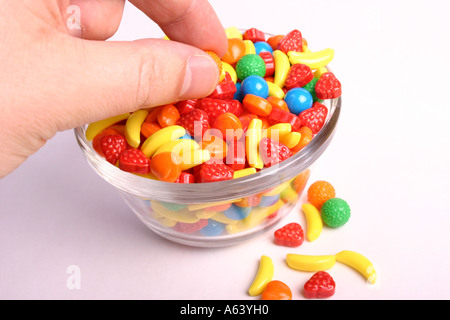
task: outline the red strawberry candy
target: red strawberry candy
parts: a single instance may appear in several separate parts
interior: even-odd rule
[[[150,159],[146,157],[144,153],[139,149],[130,148],[125,151],[120,155],[119,160],[119,168],[124,171],[133,173],[142,174],[147,174],[149,171]]]
[[[193,174],[186,172],[183,171],[175,182],[176,183],[195,183],[195,178]]]
[[[204,98],[202,99],[201,99],[199,103],[198,108],[204,111],[205,111],[208,116],[209,124],[212,125],[218,115],[228,112],[229,106],[228,101],[222,99]]]
[[[228,112],[232,113],[238,117],[240,117],[243,113],[244,112],[244,108],[242,104],[239,100],[234,99],[226,101],[228,102]]]
[[[289,53],[287,52],[292,51],[302,52],[303,50],[302,33],[298,30],[292,30],[292,31],[285,35],[280,41],[277,48],[285,53]]]
[[[305,126],[310,128],[313,134],[317,134],[320,130],[324,124],[327,116],[328,110],[326,106],[316,101],[311,108],[305,110],[298,115],[301,121],[301,126]]]
[[[183,127],[188,131],[191,136],[198,136],[201,134],[201,137],[209,127],[209,121],[208,114],[204,111],[199,109],[195,109],[190,112],[181,116],[177,123],[179,125]]]
[[[259,148],[261,157],[263,161],[265,167],[270,167],[283,161],[287,159],[292,156],[292,151],[286,146],[269,138],[264,138],[260,141]]]
[[[203,183],[220,181],[229,180],[233,178],[234,170],[225,164],[221,163],[203,163],[200,168],[198,172],[198,178],[197,182]]]
[[[333,73],[328,72],[323,74],[322,74],[315,86],[315,90],[317,98],[322,100],[327,99],[334,99],[339,97],[342,93],[341,84],[338,80]]]
[[[270,114],[267,119],[271,125],[279,123],[290,123],[292,128],[292,131],[295,131],[299,129],[301,125],[301,122],[297,115],[291,113],[291,112],[283,110],[279,108],[272,108],[272,110]]]
[[[335,292],[335,283],[332,277],[327,272],[323,271],[318,271],[305,283],[304,288],[304,294],[306,298],[324,298],[331,297]]]
[[[190,100],[185,100],[177,102],[175,106],[178,108],[180,115],[183,115],[188,113],[195,109],[198,102],[198,99],[188,99]]]
[[[292,66],[289,70],[285,83],[285,87],[289,90],[293,88],[300,87],[302,87],[308,84],[314,77],[314,75],[310,67],[306,65],[298,63],[293,65]]]
[[[127,143],[125,138],[122,135],[117,134],[113,135],[109,135],[104,137],[100,140],[99,145],[101,153],[107,161],[114,165],[116,164],[119,159],[120,155],[125,151],[127,147]]]
[[[297,223],[293,222],[288,224],[274,232],[274,240],[275,244],[283,246],[294,247],[298,247],[303,243],[304,239],[304,233],[302,227]]]

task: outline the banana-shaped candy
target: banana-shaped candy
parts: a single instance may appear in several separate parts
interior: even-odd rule
[[[372,263],[364,256],[354,251],[344,250],[335,255],[336,257],[336,261],[340,262],[347,265],[361,273],[368,281],[369,283],[374,284],[376,280],[376,272],[374,267]]]
[[[305,203],[302,205],[302,209],[305,215],[306,220],[307,224],[306,236],[307,240],[311,242],[315,240],[319,237],[321,233],[323,228],[323,224],[322,219],[320,213],[317,208],[313,205],[309,203]]]
[[[253,282],[248,291],[250,296],[256,296],[261,294],[264,290],[266,286],[272,279],[274,275],[274,268],[273,263],[270,257],[263,255],[261,257],[259,267],[257,273]]]
[[[140,109],[132,113],[128,118],[125,125],[125,137],[129,145],[134,148],[138,148],[140,144],[141,131],[141,127],[147,116],[149,111],[144,109]]]
[[[313,272],[325,270],[329,269],[335,265],[336,259],[334,255],[309,255],[291,254],[287,254],[286,261],[289,267],[298,270],[302,271]]]
[[[290,62],[288,57],[283,51],[279,50],[274,50],[273,53],[274,63],[275,65],[274,82],[278,87],[283,88],[290,68]]]
[[[262,134],[261,135],[262,129],[262,120],[258,119],[252,119],[249,125],[247,130],[245,139],[246,155],[248,163],[250,167],[258,169],[262,169],[264,166],[259,150],[259,144],[261,140]]]
[[[329,48],[320,51],[314,52],[302,52],[288,51],[287,55],[291,64],[304,64],[308,66],[312,69],[318,69],[325,66],[331,62],[334,56],[334,50]]]
[[[93,140],[95,136],[105,129],[123,120],[127,119],[130,115],[130,113],[126,113],[119,115],[115,116],[105,119],[94,122],[88,125],[85,135],[87,140],[89,141]]]
[[[183,136],[187,132],[183,127],[176,125],[172,125],[174,126],[169,126],[161,129],[154,133],[146,139],[144,143],[142,144],[141,149],[147,157],[151,158],[157,150],[159,148],[164,144],[170,141],[176,140]]]

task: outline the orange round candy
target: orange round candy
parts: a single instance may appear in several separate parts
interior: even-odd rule
[[[278,108],[282,110],[290,112],[290,111],[287,104],[284,100],[274,96],[269,96],[266,100],[271,104],[273,108]]]
[[[238,38],[232,38],[228,39],[228,47],[227,51],[223,57],[222,56],[222,61],[223,61],[231,65],[235,65],[240,58],[244,55],[246,49],[245,44],[243,40]]]
[[[292,300],[292,293],[289,287],[284,283],[280,281],[276,280],[271,280],[266,286],[261,296],[262,301],[263,300]]]
[[[243,133],[243,126],[240,120],[237,116],[232,113],[227,112],[220,115],[214,120],[213,128],[219,129],[221,133],[224,140],[231,140],[235,138],[240,139]]]
[[[259,96],[251,94],[246,94],[243,100],[243,106],[250,112],[259,116],[263,116],[264,117],[268,116],[271,112],[273,107],[272,106],[267,100]]]
[[[284,36],[285,35],[274,35],[276,36],[269,37],[267,40],[268,44],[272,47],[273,50],[277,50],[278,48],[278,44],[280,41]]]
[[[297,131],[302,134],[299,142],[295,147],[290,150],[295,153],[299,151],[305,147],[305,146],[311,142],[312,138],[312,131],[309,127],[305,126],[303,126]]]
[[[162,129],[158,122],[144,122],[141,127],[141,132],[144,137],[147,138],[154,133],[159,130]]]
[[[159,124],[162,128],[170,126],[175,125],[180,117],[180,114],[178,109],[172,104],[170,104],[162,106],[157,115],[157,120]]]
[[[307,195],[308,197],[308,201],[318,209],[320,210],[323,204],[328,200],[335,197],[336,195],[334,187],[327,181],[320,180],[315,182],[309,187]]]
[[[181,167],[182,161],[181,157],[177,154],[172,152],[163,152],[156,155],[151,159],[150,164],[150,169],[152,174],[156,176],[159,180],[167,182],[175,182],[181,174]]]

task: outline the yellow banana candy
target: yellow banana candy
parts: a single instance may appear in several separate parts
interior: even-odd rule
[[[255,168],[244,168],[246,169],[242,169],[234,171],[233,178],[234,179],[236,179],[253,174],[257,172]]]
[[[243,40],[245,47],[244,55],[251,54],[256,54],[256,50],[254,44],[251,40]]]
[[[315,240],[319,237],[321,233],[323,228],[323,224],[322,219],[320,213],[317,208],[313,205],[309,203],[305,203],[302,205],[302,209],[305,215],[306,220],[307,224],[306,236],[307,240],[311,242]]]
[[[142,109],[134,112],[129,116],[126,122],[125,127],[125,137],[129,145],[134,148],[138,148],[140,144],[141,132],[141,128],[142,124],[145,120],[149,112],[148,110]]]
[[[261,140],[262,122],[260,119],[252,119],[249,125],[247,130],[245,139],[246,155],[249,166],[253,168],[261,169],[265,167],[259,152],[259,144]]]
[[[105,119],[94,122],[88,125],[88,126],[85,133],[86,138],[88,141],[92,141],[96,135],[100,133],[102,131],[110,126],[123,120],[126,120],[130,115],[130,113],[127,113],[115,116]]]
[[[284,136],[280,137],[280,138],[279,142],[286,146],[290,149],[294,148],[300,141],[301,139],[301,133],[297,132],[290,132],[290,133]]]
[[[199,149],[200,147],[198,143],[194,140],[190,139],[180,139],[176,140],[167,142],[162,145],[154,152],[153,156],[154,156],[160,153],[167,152],[173,152],[181,156],[183,155],[183,152],[188,152],[191,150]]]
[[[243,36],[240,30],[236,27],[229,27],[225,29],[225,32],[228,39],[233,38],[238,38],[242,40],[243,38]]]
[[[198,165],[208,161],[211,157],[210,153],[208,150],[196,149],[192,149],[183,153],[181,156],[181,170],[183,171],[188,170]]]
[[[329,269],[335,265],[336,259],[334,255],[309,255],[291,254],[287,254],[286,259],[287,264],[290,268],[302,271],[313,272]]]
[[[174,126],[169,126],[161,129],[149,136],[142,145],[141,149],[147,157],[151,158],[156,151],[160,147],[167,142],[176,140],[183,136],[187,132],[183,127],[176,125],[172,125]]]
[[[279,50],[274,50],[273,53],[274,63],[275,65],[274,82],[278,87],[283,88],[290,68],[290,62],[288,57],[283,51]]]
[[[223,61],[222,62],[222,69],[224,72],[228,72],[233,82],[236,84],[237,80],[237,74],[234,68],[229,64]]]
[[[270,257],[263,255],[261,257],[258,270],[254,280],[248,291],[250,296],[256,296],[262,294],[267,284],[273,279],[274,273],[274,268],[273,263]]]
[[[354,251],[345,250],[336,254],[336,261],[347,265],[359,272],[367,279],[369,283],[374,284],[376,280],[376,272],[374,267],[372,263],[364,256]]]
[[[302,52],[288,51],[287,55],[291,64],[304,64],[308,66],[312,69],[318,69],[325,66],[331,62],[334,56],[334,50],[330,48],[315,52]]]
[[[285,95],[283,89],[274,83],[273,82],[267,81],[268,89],[268,95],[276,97],[280,99],[284,99]]]

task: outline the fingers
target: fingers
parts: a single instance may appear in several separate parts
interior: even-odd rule
[[[173,40],[189,44],[204,50],[212,50],[222,57],[225,53],[228,45],[226,35],[222,26],[214,10],[207,0],[129,0],[133,4],[158,24],[168,37]]]
[[[69,34],[76,37],[93,40],[105,40],[114,35],[118,28],[122,18],[125,2],[125,0],[70,0],[70,4],[66,11],[67,18],[66,20]]]
[[[175,102],[179,100],[204,97],[210,94],[218,83],[219,71],[213,59],[201,50],[191,46],[172,41],[152,39],[129,42],[121,42],[85,41],[69,37],[72,48],[65,48],[64,52],[73,51],[69,61],[64,57],[63,65],[55,68],[60,68],[67,76],[62,83],[55,84],[64,95],[57,112],[65,117],[60,119],[57,127],[58,131],[64,130],[119,114],[136,110],[145,107],[151,107]]]

